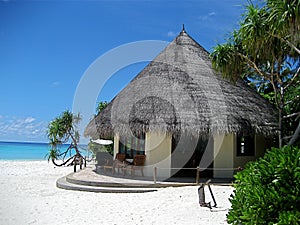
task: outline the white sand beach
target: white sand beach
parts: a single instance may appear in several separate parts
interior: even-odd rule
[[[0,161],[0,197],[1,201],[0,208],[0,224],[7,225],[38,224],[42,225],[49,224],[53,225],[58,224],[68,225],[71,224],[103,224],[107,225],[114,224],[181,224],[212,224],[216,225],[221,224],[227,224],[226,219],[226,214],[230,205],[228,198],[233,191],[233,187],[223,186],[211,186],[219,207],[212,211],[207,208],[200,207],[198,201],[198,187],[194,186],[193,187],[163,188],[156,192],[133,194],[135,193],[95,193],[63,190],[56,187],[56,180],[61,177],[71,173],[73,168],[69,167],[56,167],[46,161]],[[206,201],[211,201],[210,195],[208,189],[205,189],[206,195]]]

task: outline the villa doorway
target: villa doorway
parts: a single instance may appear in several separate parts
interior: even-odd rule
[[[196,168],[200,166],[200,162],[203,156],[205,151],[206,152],[205,156],[205,160],[209,160],[208,164],[207,169],[200,171],[200,178],[206,177],[205,178],[213,177],[213,138],[203,137],[196,138],[192,137],[186,138],[183,140],[190,140],[188,144],[187,141],[183,144],[179,144],[180,137],[176,136],[172,138],[172,149],[171,168],[182,168],[175,173],[172,177],[196,177],[196,170],[191,168]],[[175,150],[176,150],[176,154],[173,154]],[[185,165],[182,167],[183,163]],[[186,162],[185,164],[182,162]]]

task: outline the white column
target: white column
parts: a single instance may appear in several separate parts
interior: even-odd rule
[[[169,177],[171,173],[170,174],[171,160],[171,150],[172,140],[171,135],[162,133],[147,132],[149,133],[146,133],[145,142],[146,165],[145,170],[145,175],[148,176],[153,176],[153,168],[156,167],[158,168],[157,172],[157,176],[160,177]]]
[[[114,137],[114,157],[115,159],[116,155],[119,151],[119,141],[120,139],[118,134],[115,134]]]
[[[232,178],[234,170],[233,171],[234,165],[234,155],[233,155],[235,151],[234,134],[231,134],[227,135],[215,135],[214,138],[214,178]]]

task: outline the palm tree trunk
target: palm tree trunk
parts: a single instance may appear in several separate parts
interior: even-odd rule
[[[74,161],[74,156],[72,157],[60,164],[56,163],[55,158],[51,158],[52,162],[55,166],[60,167],[65,165],[70,161],[73,159]]]
[[[279,147],[280,149],[283,145],[283,112],[284,108],[283,110],[284,104],[284,88],[282,87],[280,87],[280,94],[278,112],[279,110],[279,125],[278,123],[279,129]]]
[[[283,147],[282,146],[282,109],[279,109],[279,117],[278,130],[278,134],[279,148]]]

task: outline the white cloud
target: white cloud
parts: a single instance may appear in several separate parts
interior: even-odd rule
[[[47,126],[48,123],[45,121],[38,121],[34,118],[32,117],[20,118],[5,116],[4,118],[3,115],[0,119],[0,140],[7,140],[28,141],[45,141],[45,138]]]
[[[36,118],[31,117],[27,117],[24,121],[24,123],[31,123],[36,120],[34,119]]]
[[[60,82],[58,81],[54,81],[53,83],[52,81],[51,87],[56,87],[60,85]]]
[[[211,12],[205,15],[202,15],[198,17],[199,20],[206,21],[210,19],[216,15],[216,13],[215,12]]]
[[[169,31],[167,34],[168,37],[175,37],[176,35],[176,33],[172,31]]]

